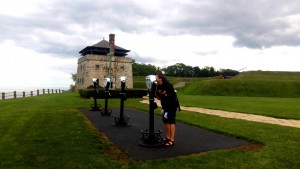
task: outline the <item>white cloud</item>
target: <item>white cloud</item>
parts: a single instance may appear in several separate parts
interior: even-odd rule
[[[31,14],[35,12],[39,11],[39,5],[41,1],[37,0],[27,0],[23,2],[21,2],[17,0],[10,0],[8,1],[4,0],[0,0],[1,5],[0,8],[0,14],[10,16],[21,17],[25,15]]]
[[[94,0],[83,1],[77,0],[66,0],[62,1],[56,0],[28,0],[24,1],[14,0],[6,1],[0,0],[0,47],[1,53],[0,80],[0,87],[18,86],[69,86],[72,82],[70,73],[76,73],[77,66],[78,52],[85,47],[100,42],[104,36],[107,40],[110,33],[116,34],[116,44],[131,51],[128,56],[134,58],[138,62],[164,67],[177,63],[183,63],[187,65],[200,67],[211,66],[216,69],[227,68],[239,70],[245,67],[249,70],[300,71],[298,60],[298,55],[300,51],[300,2],[292,0],[281,1],[277,0],[254,1],[248,0],[241,1],[231,0],[226,1],[214,0],[167,0],[163,1],[159,0],[150,1],[136,0],[104,0],[100,1]]]
[[[45,54],[37,53],[28,49],[21,48],[16,46],[13,42],[7,41],[1,44],[0,43],[1,58],[0,77],[1,81],[0,84],[0,88],[7,88],[22,87],[26,88],[31,87],[69,87],[73,83],[71,79],[71,73],[75,73],[76,67],[77,59],[66,59],[54,57],[49,56]]]

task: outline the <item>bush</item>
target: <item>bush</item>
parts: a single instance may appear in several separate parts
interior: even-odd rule
[[[147,90],[145,89],[127,89],[126,91],[125,89],[126,97],[129,98],[142,98],[142,97],[147,95]],[[79,95],[83,98],[89,99],[90,98],[94,96],[94,90],[92,89],[80,89],[79,91]],[[109,98],[120,98],[121,89],[117,89],[115,90],[111,90],[109,91],[110,95]],[[96,90],[96,98],[99,99],[104,99],[105,97],[105,90],[102,88]]]
[[[139,82],[134,82],[133,84],[134,88],[137,88],[135,89],[140,88],[141,89],[146,88],[146,83],[143,81],[137,81]]]

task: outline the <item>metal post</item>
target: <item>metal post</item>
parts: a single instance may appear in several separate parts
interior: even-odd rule
[[[152,136],[154,132],[154,100],[156,85],[155,82],[152,86],[152,88],[149,94],[149,128],[150,136]]]
[[[126,78],[125,77],[121,77],[120,79],[121,81],[121,85],[120,102],[120,115],[119,117],[115,117],[115,121],[114,125],[117,126],[129,126],[129,118],[130,118],[129,116],[125,116],[124,113],[124,102],[126,99],[125,86],[125,82]]]
[[[107,112],[108,102],[108,92],[110,91],[105,90],[105,112]]]
[[[112,112],[111,108],[109,111],[108,108],[108,98],[110,94],[109,95],[110,82],[110,78],[105,78],[104,84],[105,88],[105,94],[104,92],[105,96],[105,106],[104,110],[105,111],[101,110],[101,114],[104,115],[110,116]]]
[[[123,120],[124,120],[124,100],[126,96],[125,95],[125,82],[121,82],[121,91],[120,96],[121,94],[120,101],[120,119]]]

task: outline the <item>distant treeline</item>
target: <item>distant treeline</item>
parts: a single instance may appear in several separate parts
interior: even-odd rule
[[[194,67],[186,65],[182,63],[177,63],[173,65],[169,66],[165,68],[156,67],[156,66],[149,64],[144,64],[136,63],[134,62],[132,66],[133,74],[133,76],[146,76],[150,74],[154,74],[158,71],[163,71],[166,76],[179,77],[211,77],[218,76],[222,75],[225,79],[228,76],[234,76],[238,74],[239,72],[235,70],[228,69],[224,69],[216,70],[212,67],[206,66],[202,68],[201,68],[197,66]]]

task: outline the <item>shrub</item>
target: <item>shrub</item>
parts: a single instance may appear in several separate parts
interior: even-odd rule
[[[147,95],[147,90],[145,89],[127,89],[126,91],[125,89],[126,97],[129,98],[142,98],[142,97]],[[79,91],[79,95],[83,98],[89,99],[90,98],[94,96],[94,90],[92,89],[80,89]],[[110,95],[109,98],[119,98],[120,96],[121,90],[119,89],[115,89],[117,90],[109,90]],[[105,90],[102,88],[96,90],[96,98],[99,99],[104,99],[105,97]]]

